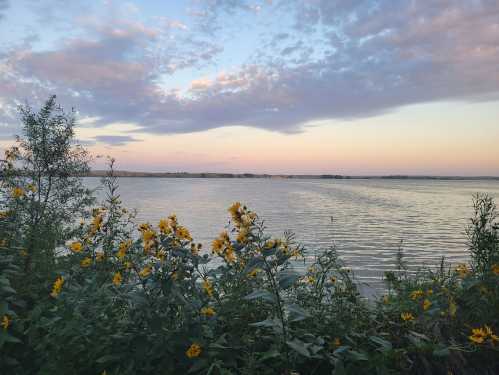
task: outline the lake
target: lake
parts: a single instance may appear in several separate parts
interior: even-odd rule
[[[315,254],[323,249],[334,245],[343,259],[362,283],[378,286],[384,271],[393,269],[396,251],[401,244],[409,266],[414,269],[422,265],[436,265],[442,256],[454,264],[468,259],[465,230],[472,212],[472,195],[478,192],[485,192],[499,200],[499,181],[489,180],[395,180],[373,179],[339,180],[260,179],[144,178],[119,178],[121,199],[126,207],[138,209],[138,221],[155,223],[172,213],[176,213],[181,223],[189,228],[194,239],[207,247],[228,222],[227,209],[235,200],[245,204],[263,218],[270,233],[278,236],[288,229],[296,234],[296,240],[307,248],[307,261],[312,261]],[[100,180],[96,178],[85,178],[86,184],[91,187],[97,186]]]

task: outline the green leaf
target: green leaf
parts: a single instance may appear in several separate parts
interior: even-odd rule
[[[292,349],[298,353],[308,358],[312,357],[311,356],[307,347],[311,345],[309,344],[308,344],[296,338],[291,341],[290,340],[286,341],[286,344]]]
[[[283,289],[287,289],[295,284],[300,277],[300,275],[296,272],[292,270],[283,270],[278,274],[278,278],[279,286]]]
[[[274,295],[269,292],[265,290],[256,290],[243,298],[247,300],[262,299],[269,302],[275,302],[275,300]]]
[[[446,357],[450,355],[450,351],[448,347],[446,347],[440,346],[433,351],[433,355],[437,357]]]
[[[368,355],[364,352],[359,352],[352,350],[351,349],[348,353],[348,355],[352,360],[357,361],[368,361],[369,359]]]
[[[376,336],[370,336],[369,339],[373,342],[381,346],[383,352],[388,351],[392,349],[392,344],[388,341],[380,337]]]
[[[116,355],[104,355],[96,360],[97,363],[102,364],[112,362],[114,362],[120,359],[120,356]]]
[[[290,322],[295,322],[303,320],[308,318],[311,317],[310,313],[301,307],[297,305],[293,304],[288,304],[290,305],[285,305],[285,309],[287,310],[289,314],[289,318]]]

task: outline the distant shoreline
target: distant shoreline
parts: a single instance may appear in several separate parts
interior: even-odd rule
[[[251,178],[274,179],[336,179],[340,180],[345,179],[377,179],[400,180],[499,180],[499,176],[437,176],[415,175],[377,175],[359,176],[339,175],[325,174],[317,175],[271,174],[262,174],[242,173],[238,174],[226,173],[199,173],[177,172],[145,172],[123,171],[114,171],[114,176],[120,177],[177,178]],[[102,170],[95,170],[88,173],[85,177],[104,177],[108,171]]]

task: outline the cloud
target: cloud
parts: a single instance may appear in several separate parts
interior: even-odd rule
[[[94,138],[96,142],[105,143],[109,145],[116,146],[121,146],[131,142],[139,142],[140,140],[135,138],[131,136],[121,135],[101,135],[94,137]]]
[[[0,0],[0,22],[5,17],[3,13],[9,8],[9,0]]]
[[[249,17],[268,17],[282,20],[285,30],[258,24],[260,37],[250,60],[230,67],[220,66],[218,58],[226,51],[222,40],[192,26],[145,24],[131,18],[118,18],[106,22],[91,15],[76,21],[85,32],[63,40],[57,48],[37,50],[24,46],[7,51],[0,58],[0,98],[4,104],[0,118],[0,123],[7,124],[16,104],[28,97],[32,101],[42,100],[54,91],[66,106],[74,106],[84,115],[95,119],[95,127],[117,122],[135,123],[140,129],[134,131],[154,133],[185,133],[232,125],[243,125],[283,132],[299,132],[304,125],[314,121],[372,116],[409,104],[442,100],[473,100],[499,97],[499,2],[491,0],[429,0],[424,2],[395,2],[387,0],[340,1],[304,0],[273,2],[212,1],[200,10],[191,10],[196,19],[215,19],[219,28],[229,21],[224,15],[234,16],[242,12]],[[185,87],[168,88],[164,84],[182,75],[192,77]],[[205,67],[216,64],[216,74],[207,75]],[[261,6],[257,13],[250,7]]]

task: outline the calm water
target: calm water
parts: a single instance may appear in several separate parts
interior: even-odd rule
[[[452,264],[467,259],[465,229],[472,211],[472,195],[477,192],[486,192],[499,200],[499,181],[375,180],[290,180],[268,179],[172,179],[150,178],[119,178],[122,201],[127,207],[138,209],[138,220],[155,223],[172,212],[177,214],[181,223],[189,228],[195,240],[208,245],[227,224],[227,208],[233,201],[240,201],[256,212],[264,219],[270,233],[278,235],[289,229],[296,234],[296,239],[308,248],[308,258],[311,262],[315,253],[334,244],[342,257],[361,281],[375,286],[385,271],[393,268],[395,255],[401,242],[409,265],[415,268],[424,264],[433,265],[444,255]],[[90,186],[97,186],[99,179],[89,178],[86,183]]]

